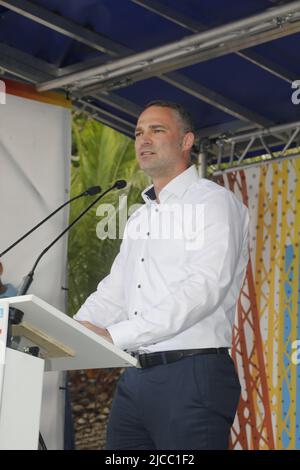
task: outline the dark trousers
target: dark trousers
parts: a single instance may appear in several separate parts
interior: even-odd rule
[[[186,357],[176,362],[144,369],[128,368],[120,378],[113,402],[107,432],[107,450],[138,450],[142,449],[151,450],[204,450],[227,449],[230,429],[233,422],[240,395],[240,386],[233,362],[228,354],[211,354]]]

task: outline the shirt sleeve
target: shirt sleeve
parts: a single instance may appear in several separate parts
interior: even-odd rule
[[[106,328],[107,325],[124,320],[127,317],[125,309],[125,304],[123,286],[123,279],[125,250],[123,241],[121,245],[120,251],[116,257],[111,268],[110,274],[103,279],[98,285],[96,291],[89,296],[73,318],[80,321],[88,321],[100,327]]]
[[[185,275],[181,283],[171,286],[167,295],[149,310],[144,312],[139,316],[122,321],[107,328],[112,337],[115,344],[122,349],[136,350],[140,347],[166,340],[191,327],[205,316],[212,314],[224,299],[233,280],[241,256],[248,257],[248,245],[247,241],[248,227],[248,211],[229,191],[223,190],[214,193],[208,202],[204,204],[204,216],[202,225],[198,232],[202,241],[201,247],[194,251],[186,252],[186,258]]]

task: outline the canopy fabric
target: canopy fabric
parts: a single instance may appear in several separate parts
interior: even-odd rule
[[[292,103],[292,83],[300,77],[300,1],[287,2],[274,0],[184,0],[34,0],[0,0],[0,66],[8,77],[16,76],[36,84],[47,84],[46,89],[68,89],[77,107],[88,109],[101,121],[132,137],[137,116],[145,104],[152,100],[161,99],[179,102],[192,112],[200,137],[215,137],[225,133],[233,134],[239,131],[262,129],[298,121],[300,106]],[[170,53],[164,54],[164,47],[167,43],[174,46]],[[112,73],[108,70],[115,61],[116,65]],[[78,78],[75,73],[83,71],[83,75]],[[180,48],[187,39],[188,47]],[[58,79],[66,78],[61,85]],[[85,71],[91,71],[86,78]],[[213,33],[205,36],[207,31]]]

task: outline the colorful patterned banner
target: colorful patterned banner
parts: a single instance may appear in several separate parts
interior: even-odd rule
[[[242,387],[242,395],[236,419],[232,429],[232,449],[300,449],[300,354],[297,340],[300,340],[300,274],[299,270],[300,210],[300,186],[298,182],[300,174],[300,158],[296,157],[217,176],[216,181],[231,190],[248,206],[250,214],[250,260],[244,285],[239,299],[236,323],[234,329],[232,355],[237,366]]]

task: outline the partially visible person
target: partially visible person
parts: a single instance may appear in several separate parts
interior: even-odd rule
[[[249,218],[247,208],[228,190],[198,175],[197,169],[191,163],[190,155],[195,137],[194,126],[187,112],[179,104],[162,101],[148,103],[137,121],[135,149],[140,168],[152,179],[152,184],[141,193],[145,203],[129,218],[119,253],[114,262],[110,274],[99,283],[97,291],[90,295],[74,318],[96,333],[137,358],[140,367],[128,367],[119,381],[111,409],[107,435],[107,450],[188,450],[224,450],[228,448],[229,434],[240,396],[240,383],[229,350],[232,345],[232,331],[237,301],[248,260],[248,230]],[[184,210],[193,211],[194,216],[183,214]],[[203,217],[195,215],[201,209]]]
[[[13,297],[17,295],[17,290],[11,283],[3,284],[1,278],[3,274],[3,265],[0,261],[0,298],[4,298]]]

